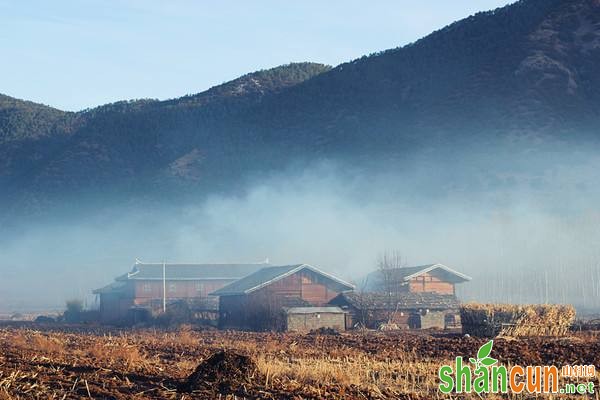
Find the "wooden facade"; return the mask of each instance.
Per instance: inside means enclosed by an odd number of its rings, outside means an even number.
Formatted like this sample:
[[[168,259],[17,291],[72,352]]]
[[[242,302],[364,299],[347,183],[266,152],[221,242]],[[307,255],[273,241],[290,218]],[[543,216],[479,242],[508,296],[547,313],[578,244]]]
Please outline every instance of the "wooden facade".
[[[165,280],[165,291],[167,299],[171,300],[178,299],[186,299],[202,297],[207,297],[210,293],[219,289],[234,281],[234,279],[203,279],[200,278],[192,280]],[[137,280],[128,282],[132,287],[131,292],[133,292],[133,305],[142,305],[146,304],[150,301],[163,298],[163,284],[162,280]]]
[[[290,307],[296,307],[323,306],[342,292],[352,290],[353,286],[329,275],[311,266],[305,265],[287,266],[266,268],[252,275],[212,293],[219,296],[219,327],[257,331],[274,330],[286,330],[286,317],[283,309]]]
[[[94,291],[99,297],[101,321],[107,323],[121,323],[136,319],[138,315],[155,315],[163,312],[163,303],[167,304],[167,312],[171,308],[181,308],[182,304],[186,304],[192,314],[204,319],[212,319],[216,322],[218,315],[218,299],[208,294],[268,265],[264,263],[252,264],[165,264],[159,263],[151,264],[136,262],[131,271],[116,278],[114,282],[103,288]]]
[[[315,306],[321,306],[326,304],[340,292],[328,286],[328,278],[324,277],[312,270],[304,269],[282,278],[255,292],[251,293],[251,296],[256,297],[260,296],[290,298],[299,298],[306,302]]]
[[[407,285],[402,286],[405,291],[415,293],[433,293],[453,295],[455,294],[455,283],[446,281],[443,277],[437,276],[434,273],[428,272],[421,275],[416,276],[410,279]]]
[[[454,285],[469,281],[471,278],[442,264],[430,264],[421,266],[411,267],[393,268],[385,270],[380,270],[373,272],[367,276],[366,281],[367,291],[392,294],[401,293],[433,293],[447,295],[456,295],[456,286]]]
[[[100,309],[99,307],[100,317],[102,322],[115,322],[125,317],[130,309],[134,306],[134,292],[131,285],[122,284],[124,285],[108,285],[111,286],[119,286],[115,287],[105,288],[94,291],[99,297]]]

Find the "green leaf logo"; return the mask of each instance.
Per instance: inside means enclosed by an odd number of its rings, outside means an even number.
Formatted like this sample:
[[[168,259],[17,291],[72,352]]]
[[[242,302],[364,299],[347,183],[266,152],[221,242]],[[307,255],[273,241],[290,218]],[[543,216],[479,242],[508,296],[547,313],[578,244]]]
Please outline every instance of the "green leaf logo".
[[[493,345],[493,340],[490,340],[490,341],[480,347],[477,354],[477,358],[480,360],[486,358],[491,352]]]
[[[491,358],[492,357],[487,357],[481,360],[480,359],[481,364],[485,366],[491,366],[497,363],[497,359]]]
[[[480,347],[477,353],[477,359],[469,358],[469,361],[474,364],[477,369],[482,366],[487,367],[491,366],[497,363],[497,359],[488,356],[491,352],[493,345],[493,340],[489,341]]]

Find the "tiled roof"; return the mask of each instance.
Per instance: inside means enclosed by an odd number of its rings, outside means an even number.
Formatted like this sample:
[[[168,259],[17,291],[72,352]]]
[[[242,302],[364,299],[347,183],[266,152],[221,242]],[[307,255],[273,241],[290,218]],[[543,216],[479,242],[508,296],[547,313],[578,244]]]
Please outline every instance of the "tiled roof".
[[[168,280],[188,280],[211,279],[239,279],[265,267],[266,263],[242,264],[177,264],[165,263],[165,278]],[[163,263],[138,263],[134,265],[129,273],[119,276],[116,281],[133,280],[163,280]]]
[[[430,264],[418,266],[396,268],[392,268],[386,271],[389,275],[389,279],[393,282],[397,283],[402,282],[406,282],[415,277],[430,272],[433,274],[437,275],[445,281],[453,283],[459,283],[471,280],[471,277],[454,270],[442,264]],[[383,283],[383,272],[378,270],[368,274],[366,283],[367,289],[375,291],[381,289],[379,288]]]
[[[338,307],[292,307],[285,310],[287,314],[304,314],[325,313],[345,313],[342,309]]]
[[[434,293],[400,293],[390,296],[384,293],[368,292],[363,293],[350,292],[339,295],[330,301],[329,305],[340,306],[349,305],[359,310],[370,310],[423,309],[457,309],[460,303],[454,295],[446,295]]]
[[[275,266],[263,268],[252,274],[230,284],[210,294],[213,295],[221,296],[246,294],[268,285],[285,277],[295,273],[303,269],[308,269],[322,276],[334,287],[340,292],[349,290],[353,290],[354,286],[307,264],[294,264],[296,265],[279,266]]]
[[[95,294],[101,294],[113,292],[117,292],[125,286],[125,283],[121,282],[114,282],[110,284],[98,289],[93,290],[94,295]]]

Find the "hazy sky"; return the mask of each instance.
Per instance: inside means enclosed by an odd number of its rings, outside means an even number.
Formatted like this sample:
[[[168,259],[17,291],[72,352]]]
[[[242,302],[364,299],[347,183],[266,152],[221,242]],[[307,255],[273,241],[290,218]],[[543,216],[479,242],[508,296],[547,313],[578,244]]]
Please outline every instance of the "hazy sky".
[[[258,1],[118,0],[0,0],[0,47],[3,51],[0,66],[0,93],[48,104],[65,110],[76,110],[122,99],[141,98],[169,98],[199,92],[248,72],[295,61],[313,61],[334,65],[371,53],[411,42],[454,21],[480,11],[496,8],[511,2],[504,0],[429,0],[416,2],[412,0],[391,0],[371,2],[348,0],[290,2],[270,0]]]

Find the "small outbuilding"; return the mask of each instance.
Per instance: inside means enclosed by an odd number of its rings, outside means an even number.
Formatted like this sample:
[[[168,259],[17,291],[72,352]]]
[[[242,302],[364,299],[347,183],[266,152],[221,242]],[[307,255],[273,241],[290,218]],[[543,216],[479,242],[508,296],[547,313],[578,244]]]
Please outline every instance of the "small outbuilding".
[[[286,331],[307,332],[323,328],[333,329],[337,331],[343,331],[346,329],[345,322],[345,312],[338,307],[292,307],[284,310],[286,315]]]
[[[459,301],[455,296],[432,293],[399,293],[392,295],[382,293],[366,292],[362,293],[348,292],[339,295],[330,301],[329,305],[339,307],[346,312],[346,324],[347,328],[361,326],[376,330],[384,324],[393,324],[402,329],[425,329],[434,328],[443,329],[447,327],[454,326],[459,318]]]

